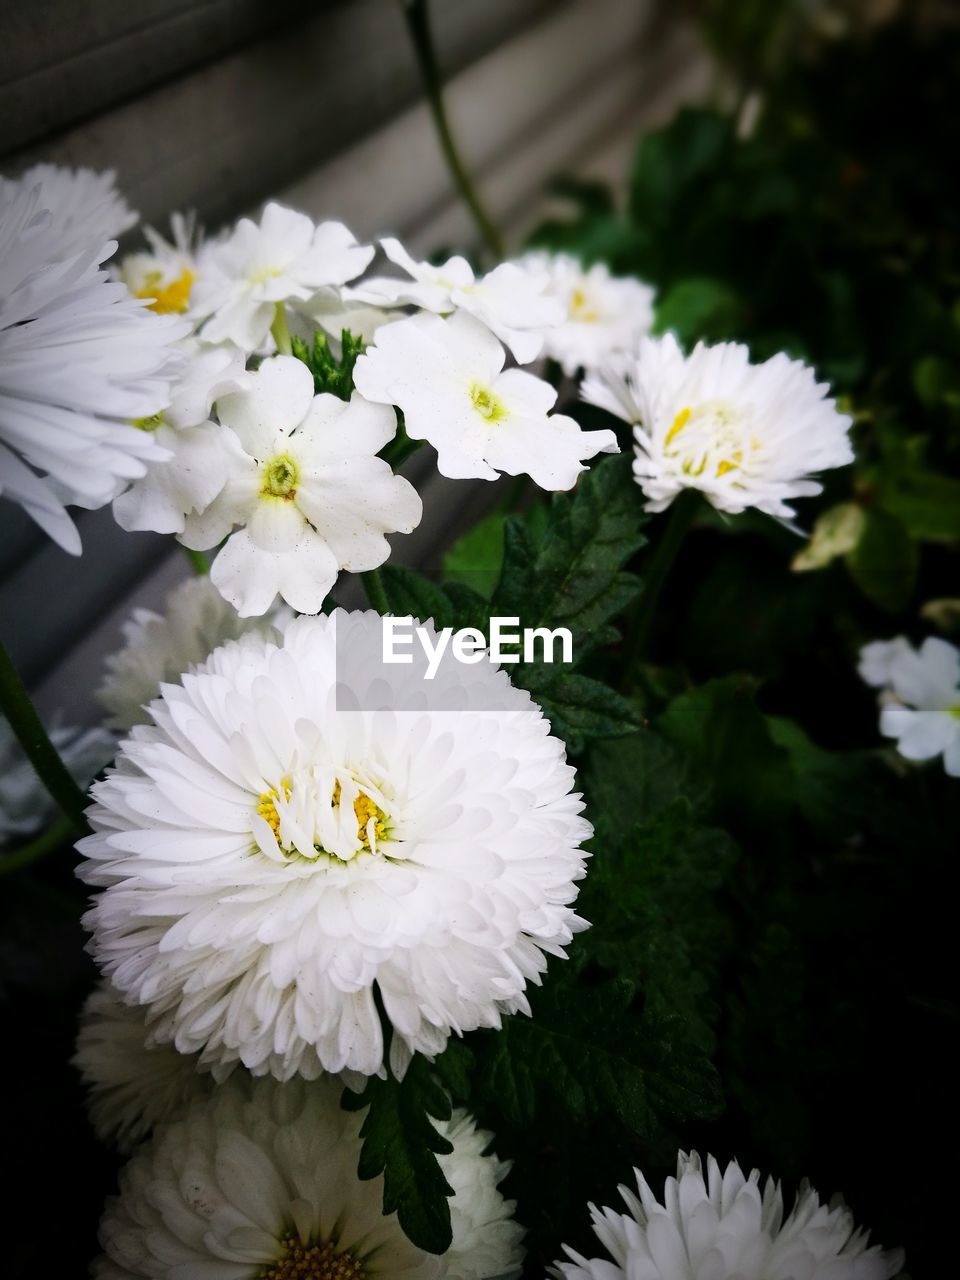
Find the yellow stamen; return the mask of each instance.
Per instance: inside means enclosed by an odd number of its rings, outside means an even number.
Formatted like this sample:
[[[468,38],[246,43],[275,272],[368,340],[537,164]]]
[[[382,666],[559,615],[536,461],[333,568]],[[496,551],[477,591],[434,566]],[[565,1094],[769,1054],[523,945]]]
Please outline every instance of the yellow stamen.
[[[280,796],[280,792],[272,787],[270,790],[260,795],[257,810],[258,814],[263,817],[270,827],[279,844],[280,836],[280,817],[276,803]],[[285,780],[280,783],[284,800],[289,800],[291,793],[291,785]]]
[[[165,421],[162,411],[150,416],[151,417],[142,418],[133,420],[132,425],[138,429],[148,432],[152,432],[158,429]]]
[[[148,309],[161,314],[185,312],[189,305],[192,286],[197,276],[186,268],[179,277],[166,286],[160,287],[162,276],[160,271],[148,273],[143,286],[137,293],[136,297],[153,299]]]
[[[259,1271],[260,1280],[364,1280],[365,1271],[359,1260],[349,1251],[340,1251],[330,1243],[305,1246],[296,1236],[290,1235],[281,1241],[284,1251],[283,1255],[277,1262]]]
[[[489,388],[485,388],[475,384],[471,389],[471,400],[474,407],[480,415],[490,422],[496,422],[506,416],[507,412],[506,406]]]
[[[598,321],[600,317],[598,311],[589,304],[589,300],[585,292],[581,289],[576,289],[571,296],[570,300],[569,315],[570,319],[586,323],[592,323]]]
[[[693,411],[691,407],[684,407],[676,416],[665,438],[665,446],[669,446],[676,437],[688,423]]]
[[[718,478],[731,471],[738,469],[742,463],[742,451],[736,451],[729,460],[723,460],[717,465],[716,474]]]
[[[286,454],[277,456],[264,465],[262,473],[261,495],[279,498],[289,501],[295,500],[299,476],[299,466],[293,458]]]
[[[357,835],[362,844],[368,850],[372,849],[368,829],[370,819],[374,818],[374,843],[378,844],[387,834],[387,817],[371,797],[361,791],[354,800],[353,807],[357,822]],[[334,808],[340,805],[341,789],[339,782],[334,787],[332,802]]]

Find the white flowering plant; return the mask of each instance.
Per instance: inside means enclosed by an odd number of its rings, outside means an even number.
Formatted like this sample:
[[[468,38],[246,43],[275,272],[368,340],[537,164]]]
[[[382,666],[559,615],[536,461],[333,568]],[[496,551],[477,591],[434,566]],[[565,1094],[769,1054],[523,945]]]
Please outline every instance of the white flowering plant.
[[[93,1274],[109,1280],[334,1280],[541,1277],[581,1280],[894,1280],[904,1253],[872,1242],[859,1216],[923,1252],[912,1174],[889,1167],[915,1148],[915,1117],[890,1096],[923,1076],[942,1016],[947,900],[930,902],[960,827],[960,651],[950,638],[960,613],[948,583],[959,542],[946,444],[924,425],[917,444],[893,428],[898,365],[871,381],[872,315],[862,318],[858,364],[808,298],[765,294],[747,246],[762,232],[790,264],[797,225],[836,230],[839,213],[822,192],[781,208],[788,164],[764,137],[740,139],[726,115],[689,113],[642,141],[626,213],[595,188],[569,184],[581,212],[540,228],[526,249],[420,261],[394,236],[364,245],[345,226],[272,201],[210,237],[185,213],[131,241],[134,217],[110,175],[40,166],[0,184],[0,491],[69,555],[83,553],[71,508],[110,508],[120,536],[165,535],[183,579],[123,620],[117,648],[104,656],[95,727],[45,729],[4,650],[0,650],[0,865],[11,954],[49,949],[57,980],[11,967],[12,1013],[67,1020],[93,1140],[126,1160],[101,1218]],[[50,1105],[66,1064],[49,1061],[23,1086]],[[462,485],[464,515],[437,532],[441,485]],[[791,104],[772,100],[766,129],[786,146]],[[884,274],[836,236],[850,275]],[[800,1180],[846,1187],[853,1209]],[[418,530],[440,544],[432,566],[411,537]],[[80,923],[92,967],[78,971]]]

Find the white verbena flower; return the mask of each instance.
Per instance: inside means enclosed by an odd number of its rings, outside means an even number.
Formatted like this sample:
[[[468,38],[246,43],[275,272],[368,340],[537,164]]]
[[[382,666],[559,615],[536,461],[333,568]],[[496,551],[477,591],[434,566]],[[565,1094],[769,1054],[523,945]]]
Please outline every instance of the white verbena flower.
[[[853,419],[839,411],[809,367],[782,354],[753,366],[746,346],[727,342],[711,346],[700,343],[686,357],[672,333],[657,339],[642,338],[636,359],[584,379],[582,398],[633,424],[636,443],[635,478],[646,496],[648,511],[662,511],[686,488],[698,489],[719,510],[734,514],[752,507],[785,521],[795,514],[786,499],[818,494],[823,487],[809,477],[816,472],[850,463],[854,457],[848,434]]]
[[[586,269],[577,258],[567,254],[552,254],[536,251],[526,255],[513,264],[560,303],[561,314],[556,326],[546,331],[543,354],[557,361],[567,376],[574,377],[581,368],[589,371],[604,365],[622,352],[635,351],[640,338],[650,333],[653,322],[654,289],[636,278],[613,276],[605,265],[598,264]]]
[[[116,188],[114,171],[96,171],[86,168],[70,169],[42,162],[31,167],[15,180],[0,179],[0,204],[17,190],[37,190],[39,207],[50,211],[53,222],[55,239],[61,257],[66,258],[114,240],[137,222],[137,215]]]
[[[184,358],[172,345],[189,327],[176,317],[154,315],[97,267],[116,247],[98,238],[81,251],[63,250],[56,212],[40,204],[42,186],[8,182],[0,196],[0,493],[18,502],[63,549],[79,555],[80,537],[65,507],[70,502],[93,510],[110,502],[129,480],[143,476],[149,463],[167,457],[151,435],[132,424],[162,410],[168,402],[170,384]]]
[[[178,682],[183,674],[205,660],[216,647],[253,629],[272,636],[275,625],[287,622],[290,613],[274,611],[261,618],[242,619],[206,576],[189,578],[169,592],[161,614],[149,609],[137,609],[122,627],[123,645],[105,660],[106,674],[96,694],[112,728],[125,731],[137,723],[150,723],[148,704],[159,695],[162,684]]]
[[[341,1085],[327,1079],[308,1086],[259,1081],[248,1092],[232,1080],[203,1102],[195,1102],[183,1119],[160,1127],[151,1142],[137,1152],[120,1174],[120,1195],[108,1201],[98,1232],[104,1254],[94,1263],[93,1275],[101,1280],[201,1280],[308,1280],[506,1280],[519,1274],[521,1230],[510,1219],[514,1205],[503,1200],[495,1185],[504,1167],[481,1151],[492,1135],[477,1133],[473,1120],[462,1113],[436,1127],[454,1144],[453,1152],[438,1159],[456,1194],[451,1206],[453,1245],[444,1256],[429,1255],[408,1241],[395,1215],[382,1214],[383,1177],[361,1181],[357,1174],[362,1116],[339,1108]],[[482,1235],[487,1239],[475,1249],[470,1241]]]
[[[544,343],[545,331],[561,323],[566,313],[560,299],[546,292],[549,283],[546,275],[530,272],[513,263],[504,263],[477,279],[471,266],[463,257],[453,257],[441,265],[414,261],[397,239],[387,238],[381,241],[382,248],[390,260],[406,272],[412,279],[370,278],[347,292],[358,300],[382,306],[414,305],[434,313],[447,314],[459,309],[470,313],[486,325],[510,350],[520,364],[528,363],[539,355]]]
[[[335,221],[315,225],[309,217],[274,203],[267,203],[259,224],[243,217],[228,236],[205,244],[197,256],[197,278],[192,291],[191,310],[198,320],[206,320],[201,334],[206,341],[230,341],[247,351],[257,350],[265,344],[279,303],[307,301],[325,286],[340,285],[362,273],[375,253],[372,247],[360,245],[344,225]]]
[[[250,386],[243,353],[230,344],[213,346],[188,337],[180,344],[188,363],[171,389],[171,402],[165,409],[135,424],[150,435],[167,457],[149,462],[146,474],[114,499],[113,514],[119,525],[127,531],[148,530],[160,533],[183,534],[187,515],[204,511],[223,488],[229,474],[230,434],[227,428],[211,419],[212,404],[224,394]]]
[[[98,1140],[115,1145],[123,1152],[128,1152],[160,1123],[175,1119],[185,1112],[193,1100],[207,1096],[214,1078],[197,1070],[197,1056],[180,1054],[170,1045],[153,1045],[142,1009],[124,1005],[107,983],[100,983],[83,1005],[73,1061],[86,1087],[87,1110]]]
[[[198,239],[194,216],[175,212],[170,217],[172,239],[168,240],[149,225],[143,229],[149,246],[147,250],[125,256],[119,265],[118,275],[133,296],[147,300],[151,310],[161,314],[187,312],[190,306],[192,287],[197,277],[197,259]]]
[[[439,471],[446,477],[496,479],[499,472],[515,475],[526,473],[545,490],[571,489],[585,462],[599,452],[618,452],[616,437],[610,430],[586,432],[570,417],[550,413],[558,395],[550,384],[519,368],[504,371],[505,349],[484,324],[460,310],[447,319],[424,313],[378,329],[375,342],[358,360],[354,371],[355,385],[367,399],[398,406],[403,412],[408,436],[426,440],[437,449]]]
[[[529,1011],[525,990],[584,925],[572,909],[586,856],[578,846],[592,834],[564,752],[535,703],[487,661],[474,668],[452,660],[426,683],[422,653],[408,665],[383,665],[381,617],[338,610],[330,616],[294,619],[276,643],[255,634],[224,646],[152,704],[153,726],[135,726],[108,778],[96,785],[80,877],[102,889],[85,918],[95,958],[127,1000],[148,1005],[155,1036],[219,1069],[240,1061],[253,1072],[285,1078],[346,1070],[368,1076],[382,1071],[384,1048],[373,985],[393,1026],[391,1064],[402,1072],[413,1052],[436,1055],[452,1033],[499,1025],[504,1012]]]
[[[59,816],[59,809],[36,774],[6,719],[0,716],[0,847],[35,834]],[[59,726],[50,730],[49,735],[64,764],[79,786],[85,789],[93,777],[114,755],[116,743],[112,735],[101,728],[85,729]]]
[[[805,1184],[786,1218],[780,1185],[768,1178],[761,1191],[759,1170],[745,1177],[735,1160],[722,1171],[714,1158],[708,1155],[705,1172],[698,1155],[679,1153],[677,1178],[667,1178],[661,1203],[637,1169],[638,1197],[625,1187],[619,1189],[629,1212],[589,1206],[594,1232],[610,1258],[586,1258],[565,1246],[568,1261],[557,1262],[553,1275],[566,1280],[746,1280],[888,1280],[902,1267],[902,1252],[869,1247],[869,1233],[857,1228],[850,1211],[837,1199],[823,1205],[815,1191]]]
[[[396,433],[394,412],[355,395],[347,403],[328,393],[314,395],[313,376],[304,363],[292,357],[279,356],[266,360],[252,376],[248,390],[221,397],[216,406],[221,423],[230,429],[224,456],[229,477],[218,495],[202,513],[188,515],[181,541],[193,549],[206,550],[228,539],[210,569],[213,583],[244,617],[264,613],[278,594],[299,613],[317,613],[342,568],[356,572],[378,567],[390,554],[386,532],[410,532],[420,521],[423,505],[413,486],[376,455]]]
[[[949,776],[960,777],[960,650],[945,640],[928,636],[916,651],[903,636],[887,641],[872,642],[861,650],[859,672],[867,684],[882,688],[880,730],[884,736],[896,739],[896,750],[907,759],[920,761],[942,756],[945,770]]]

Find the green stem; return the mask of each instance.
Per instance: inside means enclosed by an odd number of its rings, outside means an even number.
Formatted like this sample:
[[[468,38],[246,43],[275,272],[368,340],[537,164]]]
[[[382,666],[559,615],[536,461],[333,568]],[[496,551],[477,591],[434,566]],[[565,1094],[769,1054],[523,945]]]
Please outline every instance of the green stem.
[[[430,21],[429,0],[403,0],[403,9],[442,151],[453,179],[486,245],[497,261],[504,257],[504,244],[499,231],[483,204],[462,160],[451,130],[443,99],[442,82]]]
[[[363,572],[359,575],[363,584],[370,605],[383,616],[389,614],[391,610],[379,569],[374,569]]]
[[[189,548],[184,545],[183,549],[194,570],[197,575],[208,575],[210,570],[209,562],[203,552]]]
[[[668,574],[699,507],[700,497],[696,490],[689,489],[682,492],[672,505],[666,525],[646,567],[643,590],[634,613],[625,645],[624,672],[629,673],[640,659],[645,656],[657,605]]]
[[[285,307],[282,302],[277,302],[274,319],[271,326],[271,333],[274,338],[279,354],[292,355],[292,345],[286,316]]]
[[[66,815],[82,827],[85,823],[84,812],[87,806],[87,798],[69,772],[52,743],[4,646],[0,642],[0,707],[33,767],[49,793]]]
[[[7,853],[0,852],[0,877],[35,863],[68,842],[77,830],[75,821],[68,817],[62,817],[52,826],[27,844]]]

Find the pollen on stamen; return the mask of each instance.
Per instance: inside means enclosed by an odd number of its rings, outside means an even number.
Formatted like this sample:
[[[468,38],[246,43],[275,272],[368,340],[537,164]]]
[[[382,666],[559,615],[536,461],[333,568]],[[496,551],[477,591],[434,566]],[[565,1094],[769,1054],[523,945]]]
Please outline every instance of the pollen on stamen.
[[[284,1251],[283,1256],[275,1263],[262,1269],[259,1274],[260,1280],[364,1280],[365,1270],[360,1261],[349,1251],[339,1251],[332,1243],[305,1245],[295,1236],[289,1235],[281,1241]]]
[[[148,276],[144,285],[137,293],[137,297],[152,300],[148,309],[161,314],[184,313],[189,307],[192,286],[196,278],[195,274],[188,269],[182,272],[180,276],[164,287],[159,287],[161,276],[159,272],[152,273]]]

